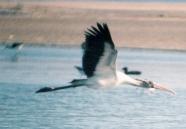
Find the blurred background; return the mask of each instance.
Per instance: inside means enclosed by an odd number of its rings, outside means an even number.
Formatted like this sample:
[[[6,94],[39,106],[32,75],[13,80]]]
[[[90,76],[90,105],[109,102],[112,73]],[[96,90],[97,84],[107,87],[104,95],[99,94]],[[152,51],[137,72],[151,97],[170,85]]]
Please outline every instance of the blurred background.
[[[127,0],[72,0],[22,0],[0,0],[0,29],[1,27],[0,36],[0,42],[23,42],[26,44],[45,44],[74,46],[78,46],[84,41],[84,31],[91,25],[93,25],[97,22],[105,22],[109,24],[114,40],[118,47],[154,48],[186,50],[186,3],[182,0],[161,0],[157,1],[149,0],[135,0],[131,1]]]

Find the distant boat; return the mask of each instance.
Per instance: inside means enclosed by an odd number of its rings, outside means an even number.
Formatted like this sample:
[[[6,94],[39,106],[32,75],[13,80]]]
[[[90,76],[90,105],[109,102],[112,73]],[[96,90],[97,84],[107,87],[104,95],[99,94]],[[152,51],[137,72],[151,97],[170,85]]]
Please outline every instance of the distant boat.
[[[139,71],[130,71],[129,72],[128,67],[125,67],[121,69],[126,73],[124,74],[133,75],[140,75],[142,73]]]

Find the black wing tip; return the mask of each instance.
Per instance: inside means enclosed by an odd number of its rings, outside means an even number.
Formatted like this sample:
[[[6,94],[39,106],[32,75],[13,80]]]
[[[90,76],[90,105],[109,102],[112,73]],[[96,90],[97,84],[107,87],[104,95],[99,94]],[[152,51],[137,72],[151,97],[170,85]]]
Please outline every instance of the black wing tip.
[[[85,36],[86,42],[87,42],[91,41],[89,42],[98,41],[106,42],[110,43],[114,48],[114,45],[110,32],[109,28],[107,24],[107,23],[96,22],[98,23],[96,25],[98,26],[92,26],[85,31]]]
[[[110,35],[110,31],[109,31],[107,23],[103,23],[97,22],[97,25],[96,23],[97,26],[91,26],[89,29],[88,27],[86,31],[85,32],[85,36],[97,36],[101,34],[102,34],[102,36],[107,33],[108,34],[109,33]]]
[[[96,24],[99,29],[100,27],[104,29],[106,26],[108,27],[107,23],[103,22],[104,23],[98,22]]]
[[[109,30],[108,27],[107,23],[104,22],[102,23],[97,22],[97,26],[103,26],[101,27],[105,30]]]
[[[102,22],[101,24],[101,22],[97,22],[97,26],[107,26],[107,23],[106,22]]]

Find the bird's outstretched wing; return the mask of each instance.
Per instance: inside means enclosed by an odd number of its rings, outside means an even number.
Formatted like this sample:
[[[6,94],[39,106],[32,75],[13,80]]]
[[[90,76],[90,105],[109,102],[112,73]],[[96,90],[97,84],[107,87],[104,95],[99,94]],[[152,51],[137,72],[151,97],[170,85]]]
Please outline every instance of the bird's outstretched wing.
[[[114,41],[113,43],[112,38],[108,27],[107,24],[103,23],[104,24],[97,23],[97,27],[92,26],[90,30],[89,28],[86,32],[85,30],[85,43],[84,41],[83,46],[84,54],[82,60],[82,64],[84,72],[87,76],[88,77],[90,77],[96,74],[102,75],[115,74],[115,64],[117,55],[117,51],[115,48]]]

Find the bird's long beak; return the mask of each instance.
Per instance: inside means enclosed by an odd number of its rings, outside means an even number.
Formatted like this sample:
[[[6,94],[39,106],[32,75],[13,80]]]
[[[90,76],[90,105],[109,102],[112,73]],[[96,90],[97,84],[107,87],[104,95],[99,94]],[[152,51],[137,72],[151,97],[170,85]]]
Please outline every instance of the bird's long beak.
[[[159,90],[168,92],[174,95],[176,94],[173,90],[167,87],[162,85],[155,82],[149,81],[148,80],[136,79],[137,80],[142,82],[142,87],[145,88],[149,88],[158,89]]]
[[[157,83],[153,82],[153,88],[156,89],[163,91],[169,92],[170,93],[174,95],[176,94],[175,91],[174,91],[171,89],[165,86],[163,86]]]

